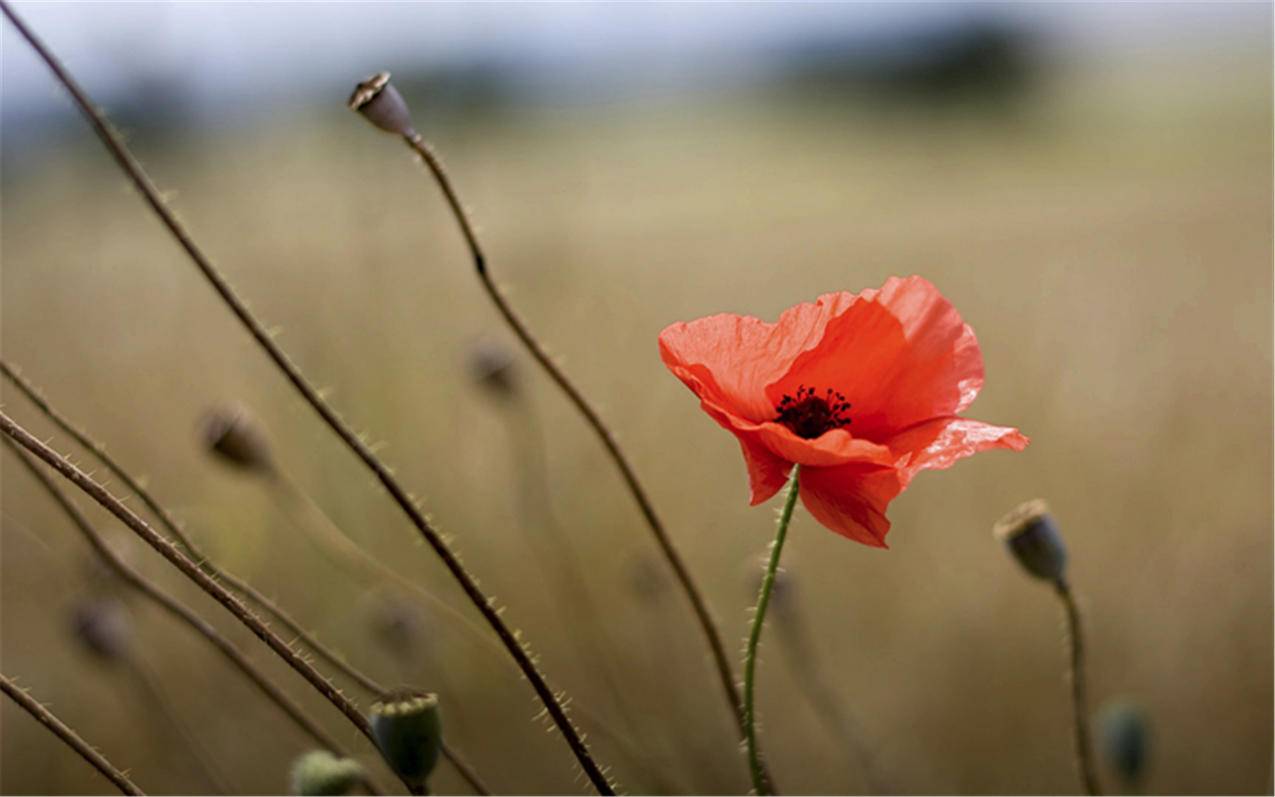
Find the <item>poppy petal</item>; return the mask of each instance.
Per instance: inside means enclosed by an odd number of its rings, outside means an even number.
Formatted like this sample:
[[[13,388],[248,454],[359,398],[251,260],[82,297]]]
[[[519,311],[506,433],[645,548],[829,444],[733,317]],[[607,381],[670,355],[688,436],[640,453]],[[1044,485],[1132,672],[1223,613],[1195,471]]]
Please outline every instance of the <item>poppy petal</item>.
[[[905,487],[900,474],[895,469],[861,465],[856,463],[832,468],[802,468],[799,477],[800,496],[804,505],[814,518],[826,527],[853,540],[874,547],[886,548],[885,538],[890,528],[890,523],[885,514],[888,504]]]
[[[801,438],[783,425],[776,423],[753,425],[756,437],[770,452],[784,460],[805,466],[830,467],[856,462],[889,465],[895,460],[891,449],[887,446],[854,437],[844,429],[834,429],[814,439]]]
[[[766,387],[781,377],[801,354],[818,346],[829,321],[841,314],[856,301],[855,295],[843,292],[821,295],[815,302],[799,304],[783,312],[774,325],[750,316],[721,314],[668,326],[659,335],[660,355],[668,368],[690,385],[683,373],[691,372],[709,393],[699,394],[740,417],[758,424],[774,417],[774,402],[767,396]]]
[[[776,456],[765,447],[750,439],[746,434],[737,432],[736,436],[739,441],[748,471],[750,486],[750,505],[755,506],[765,502],[771,498],[785,486],[792,464]]]
[[[934,419],[917,425],[889,439],[889,447],[900,456],[898,463],[908,481],[921,470],[948,468],[960,459],[988,449],[999,448],[1021,451],[1028,445],[1030,439],[1014,428],[996,426],[965,418],[950,417]]]
[[[932,418],[953,415],[969,406],[983,385],[983,361],[974,333],[955,309],[928,280],[917,276],[889,279],[879,291],[864,291],[838,316],[827,323],[821,343],[793,361],[793,367],[767,390],[773,400],[801,385],[833,389],[846,394],[856,435],[882,442],[895,431]]]
[[[791,464],[778,457],[756,438],[755,432],[746,421],[740,419],[706,399],[701,398],[701,408],[723,428],[735,435],[740,445],[748,471],[750,486],[750,504],[755,506],[768,500],[776,494],[786,483]],[[698,396],[703,388],[702,383],[688,372],[688,379],[684,380]]]

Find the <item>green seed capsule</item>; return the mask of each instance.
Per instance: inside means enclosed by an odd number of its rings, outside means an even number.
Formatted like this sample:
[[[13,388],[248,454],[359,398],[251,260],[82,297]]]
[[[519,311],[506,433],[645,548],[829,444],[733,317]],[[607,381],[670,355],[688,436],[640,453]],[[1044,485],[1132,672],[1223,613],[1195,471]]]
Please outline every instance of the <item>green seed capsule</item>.
[[[1117,773],[1127,786],[1139,787],[1146,774],[1150,737],[1148,723],[1144,713],[1138,706],[1126,701],[1117,701],[1104,706],[1098,716],[1099,738],[1103,757],[1110,768]]]
[[[441,717],[437,695],[430,693],[409,693],[390,696],[372,705],[370,718],[374,738],[383,757],[393,770],[409,784],[424,789],[440,755],[442,743]]]
[[[358,787],[366,783],[366,775],[361,765],[352,759],[340,758],[325,750],[314,750],[301,755],[295,762],[291,771],[291,790],[294,795],[349,795]]]

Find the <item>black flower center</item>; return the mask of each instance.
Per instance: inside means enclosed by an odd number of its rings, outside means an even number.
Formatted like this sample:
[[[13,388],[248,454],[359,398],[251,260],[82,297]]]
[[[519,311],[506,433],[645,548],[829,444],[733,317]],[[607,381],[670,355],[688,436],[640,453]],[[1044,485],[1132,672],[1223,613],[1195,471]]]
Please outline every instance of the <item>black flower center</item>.
[[[801,385],[795,395],[785,394],[775,408],[777,415],[774,421],[786,426],[801,438],[814,439],[831,430],[849,425],[852,420],[845,413],[852,407],[844,395],[829,388],[821,395],[817,395],[817,388]]]

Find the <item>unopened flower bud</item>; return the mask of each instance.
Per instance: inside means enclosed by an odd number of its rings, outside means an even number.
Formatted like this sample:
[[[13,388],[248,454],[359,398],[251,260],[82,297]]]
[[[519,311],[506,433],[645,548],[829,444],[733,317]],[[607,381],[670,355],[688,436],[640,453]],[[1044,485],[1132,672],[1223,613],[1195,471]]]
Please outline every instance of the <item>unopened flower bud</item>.
[[[408,693],[389,696],[373,704],[370,718],[374,738],[382,755],[391,768],[408,784],[425,789],[428,778],[439,759],[442,742],[441,720],[438,699],[434,693]]]
[[[497,398],[509,398],[516,393],[518,385],[514,358],[509,349],[491,341],[481,341],[473,346],[468,353],[467,364],[472,380],[482,389]]]
[[[418,648],[427,642],[425,619],[419,609],[412,603],[395,596],[385,596],[378,599],[370,608],[370,626],[379,642],[390,651],[404,660],[410,660],[416,657]]]
[[[348,102],[348,106],[379,128],[385,131],[405,136],[414,136],[409,110],[406,103],[395,87],[390,84],[390,72],[380,72],[357,85]]]
[[[1118,701],[1105,705],[1098,715],[1099,742],[1103,757],[1109,767],[1120,776],[1127,786],[1133,787],[1140,784],[1145,775],[1149,748],[1149,727],[1144,712],[1137,706],[1127,701]]]
[[[132,625],[126,608],[115,599],[89,599],[81,602],[73,609],[72,624],[75,635],[82,645],[95,656],[108,661],[118,661],[126,656],[132,640]]]
[[[210,453],[232,466],[246,470],[258,470],[269,471],[273,466],[268,442],[263,431],[243,408],[227,406],[214,409],[205,414],[201,424],[201,432],[205,446]]]
[[[1065,545],[1045,502],[1039,498],[1022,504],[1010,512],[994,526],[994,534],[1003,541],[1023,567],[1031,574],[1039,578],[1056,581],[1064,575],[1067,557]]]
[[[362,766],[356,761],[346,758],[340,758],[325,750],[314,750],[301,755],[295,762],[291,770],[290,780],[292,793],[296,795],[349,795],[360,786],[366,783],[366,774]]]
[[[666,570],[662,567],[662,563],[650,556],[643,556],[631,561],[627,567],[626,580],[630,589],[634,595],[644,602],[653,604],[661,600],[668,591],[670,586],[670,581]]]

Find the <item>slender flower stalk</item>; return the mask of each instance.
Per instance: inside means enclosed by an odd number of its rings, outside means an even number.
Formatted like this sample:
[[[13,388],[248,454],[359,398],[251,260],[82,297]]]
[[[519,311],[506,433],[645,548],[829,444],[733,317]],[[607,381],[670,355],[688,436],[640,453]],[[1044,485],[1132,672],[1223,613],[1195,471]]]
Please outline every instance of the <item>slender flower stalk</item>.
[[[1089,714],[1087,704],[1087,684],[1085,674],[1085,653],[1081,614],[1070,585],[1063,575],[1054,580],[1054,589],[1062,604],[1067,620],[1067,640],[1069,652],[1069,680],[1071,685],[1073,740],[1077,766],[1087,794],[1098,795],[1102,793],[1094,763],[1089,728]]]
[[[176,546],[165,539],[104,488],[63,456],[34,437],[5,414],[0,411],[0,430],[78,487],[128,527],[243,624],[345,716],[359,731],[372,741],[370,724],[357,706],[311,664],[307,657],[295,650],[264,623],[242,602],[186,558]],[[323,744],[331,749],[330,742]]]
[[[657,514],[650,498],[612,431],[592,404],[559,366],[502,294],[489,271],[486,258],[475,229],[440,159],[423,137],[412,128],[406,107],[388,82],[388,73],[382,73],[360,85],[349,104],[383,130],[400,135],[409,148],[420,157],[440,189],[466,243],[482,286],[499,313],[537,363],[563,392],[599,439],[633,497],[658,546],[691,606],[709,649],[728,705],[743,737],[745,724],[741,698],[722,637],[707,601]],[[380,100],[393,90],[394,113],[384,114],[389,102]]]
[[[0,673],[0,690],[27,712],[38,720],[62,741],[113,783],[123,795],[145,795],[131,780],[128,776],[92,747],[55,715],[13,682],[9,677]]]
[[[608,795],[615,791],[568,715],[560,693],[554,692],[536,664],[534,656],[502,618],[498,604],[487,596],[387,466],[337,412],[276,343],[268,329],[253,314],[178,221],[147,174],[77,82],[13,10],[7,0],[0,0],[0,9],[64,87],[113,158],[217,294],[308,405],[376,477],[453,576],[471,602],[488,623],[531,686],[597,792]],[[226,593],[230,603],[248,613],[238,600]],[[358,721],[367,724],[361,714]]]
[[[888,793],[892,789],[881,783],[871,749],[861,726],[851,711],[847,709],[821,663],[817,648],[812,642],[811,631],[796,601],[796,581],[790,568],[777,571],[770,614],[777,615],[771,624],[780,637],[777,641],[797,685],[834,743],[849,752],[849,764],[862,781],[862,786],[867,794]],[[755,590],[765,575],[764,569],[748,582]]]
[[[276,686],[232,643],[213,626],[129,565],[107,544],[102,536],[47,473],[34,462],[30,455],[5,436],[4,441],[31,474],[69,518],[98,556],[123,582],[201,635],[273,703],[281,709],[302,731],[319,745],[340,756],[346,755],[340,743],[306,714],[304,710]]]
[[[1035,578],[1049,582],[1060,600],[1066,619],[1066,639],[1069,655],[1067,674],[1071,687],[1073,746],[1076,767],[1086,792],[1091,795],[1101,794],[1090,737],[1085,670],[1085,652],[1081,613],[1067,577],[1067,550],[1058,527],[1043,500],[1037,499],[1020,504],[994,525],[993,532],[1004,544],[1025,572]]]
[[[274,618],[301,644],[377,698],[388,693],[388,689],[352,665],[340,654],[321,642],[280,606],[246,581],[220,567],[199,548],[185,531],[182,524],[154,496],[144,485],[127,470],[99,443],[55,408],[10,362],[0,359],[0,372],[55,425],[91,453],[142,502],[189,558],[212,577]],[[116,565],[127,567],[100,539],[96,532],[63,496],[60,490],[39,470],[35,474],[86,535],[95,549],[117,573],[123,574]],[[490,794],[489,788],[455,748],[444,740],[443,755],[478,795]],[[144,592],[158,591],[152,583]],[[124,581],[137,585],[127,575]],[[130,574],[140,579],[140,575],[129,569]],[[26,453],[13,449],[23,457],[27,457]]]
[[[755,698],[756,659],[766,612],[769,605],[783,547],[799,493],[799,477],[800,465],[794,465],[789,476],[785,499],[765,570],[753,616],[745,654],[744,667],[744,706],[747,752],[754,790],[759,795],[772,793],[761,758],[757,742]]]

